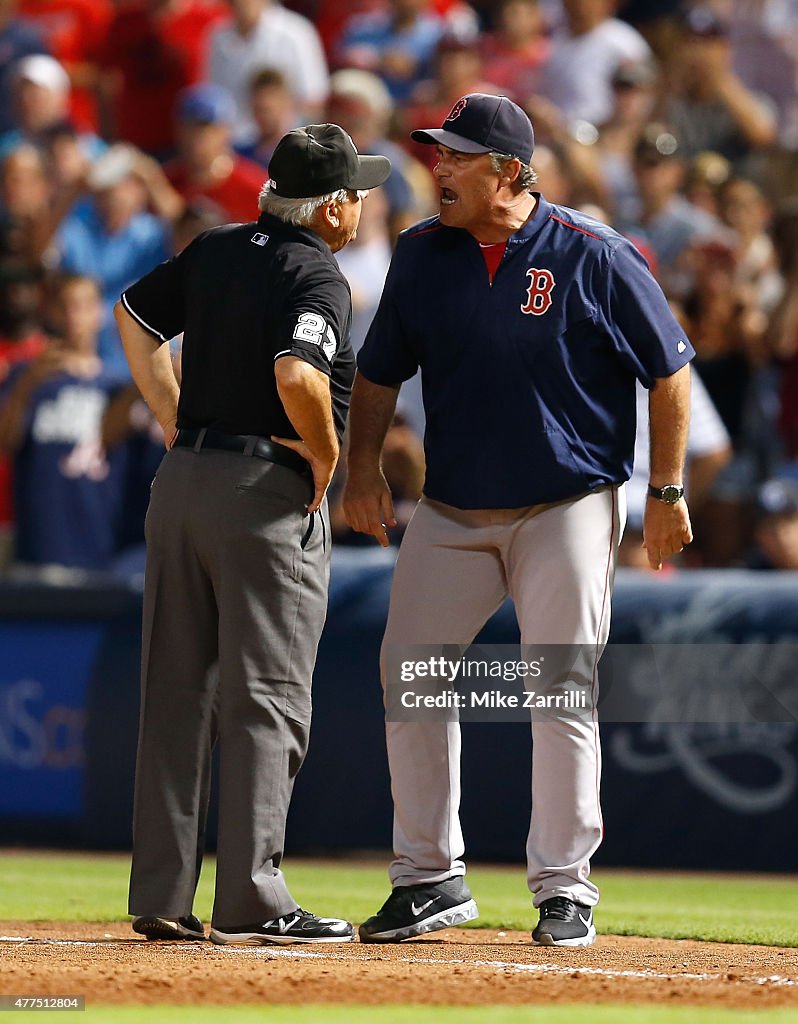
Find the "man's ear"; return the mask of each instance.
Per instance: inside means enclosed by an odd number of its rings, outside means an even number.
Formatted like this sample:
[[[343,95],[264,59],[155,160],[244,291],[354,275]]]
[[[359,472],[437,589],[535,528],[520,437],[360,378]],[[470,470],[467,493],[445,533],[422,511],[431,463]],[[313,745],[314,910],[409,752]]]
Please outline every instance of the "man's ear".
[[[331,199],[322,207],[320,212],[325,223],[335,228],[340,227],[340,219],[337,200]]]
[[[498,187],[502,188],[510,185],[517,180],[520,174],[521,167],[521,163],[516,157],[503,163],[499,174]]]

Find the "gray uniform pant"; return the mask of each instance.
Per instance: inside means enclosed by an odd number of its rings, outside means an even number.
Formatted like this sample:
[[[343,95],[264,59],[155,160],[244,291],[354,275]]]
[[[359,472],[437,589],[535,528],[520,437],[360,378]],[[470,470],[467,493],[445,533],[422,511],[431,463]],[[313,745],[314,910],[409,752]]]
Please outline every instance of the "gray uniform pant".
[[[304,508],[312,493],[308,479],[286,467],[236,453],[180,448],[166,453],[153,486],[146,527],[148,549],[144,596],[141,710],[134,807],[134,842],[129,905],[131,914],[177,917],[190,914],[202,859],[213,741],[218,733],[220,749],[219,816],[214,924],[229,926],[265,921],[297,908],[280,870],[290,792],[306,752],[311,714],[311,678],[326,611],[329,570],[329,527],[326,509],[310,519]]]
[[[397,560],[381,661],[385,686],[385,655],[392,645],[427,644],[468,645],[508,594],[514,599],[523,644],[595,644],[596,664],[609,634],[611,592],[618,546],[625,521],[624,488],[605,488],[570,501],[511,510],[461,510],[422,498],[406,531]],[[590,906],[598,903],[598,889],[589,879],[590,859],[601,841],[602,823],[599,796],[601,758],[597,720],[553,711],[549,720],[533,722],[532,814],[527,847],[528,883],[537,904],[559,894]],[[433,882],[464,873],[464,843],[459,818],[460,788],[460,727],[458,722],[386,722],[387,746],[394,803],[394,858],[389,873],[393,886]],[[485,799],[499,799],[501,794],[485,794]],[[592,690],[597,700],[597,681],[594,677]]]

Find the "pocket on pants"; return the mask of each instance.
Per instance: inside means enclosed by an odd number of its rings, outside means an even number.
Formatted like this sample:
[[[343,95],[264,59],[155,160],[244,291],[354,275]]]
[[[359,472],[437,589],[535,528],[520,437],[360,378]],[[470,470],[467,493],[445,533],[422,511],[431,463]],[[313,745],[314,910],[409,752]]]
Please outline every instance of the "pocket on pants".
[[[262,565],[268,564],[278,576],[290,577],[295,582],[301,582],[303,551],[301,544],[307,525],[307,515],[303,506],[288,495],[246,485],[235,485],[236,498],[235,507],[236,526],[235,531],[244,547],[239,549],[238,559],[254,559]]]

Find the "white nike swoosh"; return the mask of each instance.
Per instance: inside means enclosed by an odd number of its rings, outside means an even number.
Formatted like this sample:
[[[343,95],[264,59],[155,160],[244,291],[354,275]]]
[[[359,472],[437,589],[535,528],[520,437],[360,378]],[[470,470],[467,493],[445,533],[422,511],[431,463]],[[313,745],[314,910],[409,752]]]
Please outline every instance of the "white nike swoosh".
[[[592,914],[589,913],[586,920],[581,914],[578,914],[579,919],[585,927],[589,929],[591,925]]]
[[[435,902],[441,898],[441,895],[428,901],[419,907],[416,907],[415,903],[411,901],[411,911],[414,916],[418,916]]]
[[[284,934],[299,920],[299,916],[296,915],[290,919],[284,919],[282,923],[280,924],[279,929],[280,934]]]

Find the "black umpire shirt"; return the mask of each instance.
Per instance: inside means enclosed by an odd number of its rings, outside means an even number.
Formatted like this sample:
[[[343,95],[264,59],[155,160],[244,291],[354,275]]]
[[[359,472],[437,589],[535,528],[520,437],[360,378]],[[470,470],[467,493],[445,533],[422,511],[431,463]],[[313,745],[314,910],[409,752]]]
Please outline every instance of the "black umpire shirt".
[[[329,247],[311,230],[291,226],[266,213],[256,223],[227,225],[202,233],[176,256],[160,265],[123,293],[121,302],[138,323],[162,342],[183,333],[182,374],[177,424],[180,429],[211,428],[233,434],[298,437],[279,399],[273,364],[279,356],[293,354],[330,376],[334,423],[340,441],[345,425],[355,367],[350,340],[351,302],[350,289]]]

